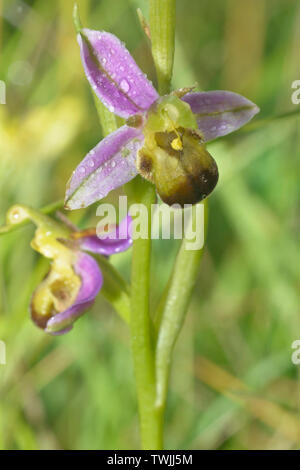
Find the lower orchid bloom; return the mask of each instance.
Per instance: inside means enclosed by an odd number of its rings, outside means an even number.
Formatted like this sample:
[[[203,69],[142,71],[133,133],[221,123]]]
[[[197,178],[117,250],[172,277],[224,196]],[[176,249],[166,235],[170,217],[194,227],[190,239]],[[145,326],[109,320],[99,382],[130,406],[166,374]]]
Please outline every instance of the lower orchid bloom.
[[[160,97],[150,82],[139,68],[130,54],[117,37],[109,33],[83,29],[78,34],[81,56],[86,76],[96,95],[109,110],[127,120],[126,124],[108,136],[89,152],[73,173],[66,190],[66,209],[76,209],[85,207],[104,197],[112,190],[129,181],[139,173],[154,184],[161,199],[168,204],[194,204],[205,198],[216,186],[218,179],[218,169],[216,163],[205,147],[205,143],[234,131],[246,124],[260,110],[256,105],[241,95],[227,91],[193,92],[189,89],[182,89],[165,96]]]
[[[35,324],[46,332],[56,336],[71,331],[74,322],[86,312],[92,305],[103,284],[103,276],[96,260],[84,251],[107,256],[127,250],[131,245],[132,241],[129,233],[131,226],[131,220],[128,215],[116,229],[100,238],[96,235],[95,230],[89,231],[72,231],[67,227],[32,209],[22,205],[11,207],[7,217],[8,224],[18,223],[26,219],[30,219],[38,226],[31,244],[32,248],[51,260],[51,266],[48,274],[33,293],[30,306],[31,316]]]

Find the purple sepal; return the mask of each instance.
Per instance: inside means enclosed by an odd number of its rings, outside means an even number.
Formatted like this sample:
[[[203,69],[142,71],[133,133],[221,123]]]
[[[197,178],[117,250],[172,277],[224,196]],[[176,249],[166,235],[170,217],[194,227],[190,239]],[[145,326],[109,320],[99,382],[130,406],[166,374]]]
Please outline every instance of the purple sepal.
[[[82,61],[87,78],[96,94],[102,102],[110,111],[115,113],[124,118],[127,118],[132,115],[146,111],[159,96],[151,83],[141,71],[128,51],[117,37],[109,33],[96,31],[88,29],[83,29],[81,34],[78,34],[78,41],[80,48]]]
[[[103,278],[97,262],[89,255],[79,252],[78,257],[74,265],[75,272],[81,277],[81,286],[74,304],[66,310],[55,315],[48,320],[45,330],[48,333],[56,335],[63,334],[67,332],[71,329],[73,324],[93,303],[103,284]]]
[[[136,160],[137,153],[143,144],[144,137],[141,130],[124,125],[101,141],[94,149],[90,151],[77,167],[67,185],[65,207],[70,210],[83,208],[106,196],[110,191],[124,184],[129,181],[137,175]]]
[[[244,125],[249,121],[259,112],[259,108],[253,102],[238,94],[228,91],[217,90],[217,91],[189,93],[183,96],[182,100],[186,102],[190,105],[191,109],[196,116],[199,129],[202,134],[205,141],[207,142],[235,131]]]
[[[83,238],[80,244],[81,249],[94,253],[103,255],[108,256],[121,252],[125,251],[132,245],[131,232],[131,228],[132,220],[130,216],[126,216],[121,222],[120,225],[110,232],[102,237],[100,233],[99,236],[89,236]]]

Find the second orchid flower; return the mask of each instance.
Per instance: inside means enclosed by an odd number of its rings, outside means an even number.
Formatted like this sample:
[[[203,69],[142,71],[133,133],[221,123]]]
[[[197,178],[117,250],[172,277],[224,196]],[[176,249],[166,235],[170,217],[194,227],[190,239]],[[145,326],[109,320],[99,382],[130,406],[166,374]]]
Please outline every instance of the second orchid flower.
[[[51,261],[51,266],[49,272],[33,293],[30,306],[31,317],[35,324],[46,332],[55,335],[61,335],[71,330],[74,322],[86,312],[93,304],[103,284],[103,276],[96,260],[86,252],[102,255],[106,257],[126,250],[131,246],[132,242],[130,235],[131,227],[131,220],[130,216],[125,217],[119,226],[113,228],[108,234],[106,230],[100,239],[96,234],[94,229],[82,232],[76,229],[71,231],[70,228],[31,208],[23,205],[16,205],[11,208],[6,216],[8,224],[20,223],[28,218],[38,226],[30,246]]]

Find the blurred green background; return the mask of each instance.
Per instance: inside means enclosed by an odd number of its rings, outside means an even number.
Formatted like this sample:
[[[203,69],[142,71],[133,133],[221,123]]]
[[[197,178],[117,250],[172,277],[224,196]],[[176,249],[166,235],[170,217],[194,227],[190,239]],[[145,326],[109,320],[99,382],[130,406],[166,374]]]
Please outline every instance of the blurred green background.
[[[166,422],[166,447],[182,449],[300,449],[300,367],[291,363],[292,342],[300,338],[300,280],[299,219],[300,120],[295,116],[287,119],[277,119],[255,129],[250,128],[210,144],[209,150],[219,164],[220,182],[209,200],[208,239],[196,287],[182,334],[176,346]],[[100,294],[93,309],[78,322],[73,331],[64,337],[52,338],[37,329],[29,320],[28,309],[31,293],[47,271],[48,263],[28,247],[34,228],[30,226],[0,238],[0,340],[6,341],[7,365],[0,365],[0,449],[131,449],[139,447],[137,414],[128,331]],[[7,85],[7,105],[0,105],[0,223],[4,223],[6,210],[14,203],[21,202],[37,208],[63,197],[65,184],[75,166],[101,137],[101,131],[88,84],[83,73],[72,22],[73,0],[27,1],[4,0],[0,4],[0,77]],[[297,108],[291,102],[292,82],[300,78],[300,3],[296,0],[178,0],[176,51],[173,88],[197,84],[201,90],[226,89],[242,93],[261,107],[261,114],[255,119],[268,118]],[[92,28],[108,30],[121,38],[145,72],[154,80],[153,65],[148,45],[137,19],[136,8],[140,7],[147,17],[147,0],[80,0],[79,5],[84,24]],[[178,245],[172,241],[155,241],[153,252],[153,307],[168,277]],[[70,216],[83,227],[93,225],[96,205],[90,210]],[[130,267],[129,252],[113,258],[113,262],[127,277]]]

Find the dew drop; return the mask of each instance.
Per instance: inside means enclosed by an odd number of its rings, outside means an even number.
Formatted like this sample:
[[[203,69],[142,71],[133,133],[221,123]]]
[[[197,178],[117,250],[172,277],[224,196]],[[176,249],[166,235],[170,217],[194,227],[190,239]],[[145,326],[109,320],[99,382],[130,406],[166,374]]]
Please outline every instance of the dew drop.
[[[92,169],[95,165],[95,164],[93,160],[91,160],[89,161],[89,165]]]
[[[120,86],[123,92],[124,91],[126,94],[129,91],[130,87],[126,79],[122,79],[121,83],[120,81]]]
[[[116,165],[116,163],[114,160],[111,164],[111,166],[113,169]]]

